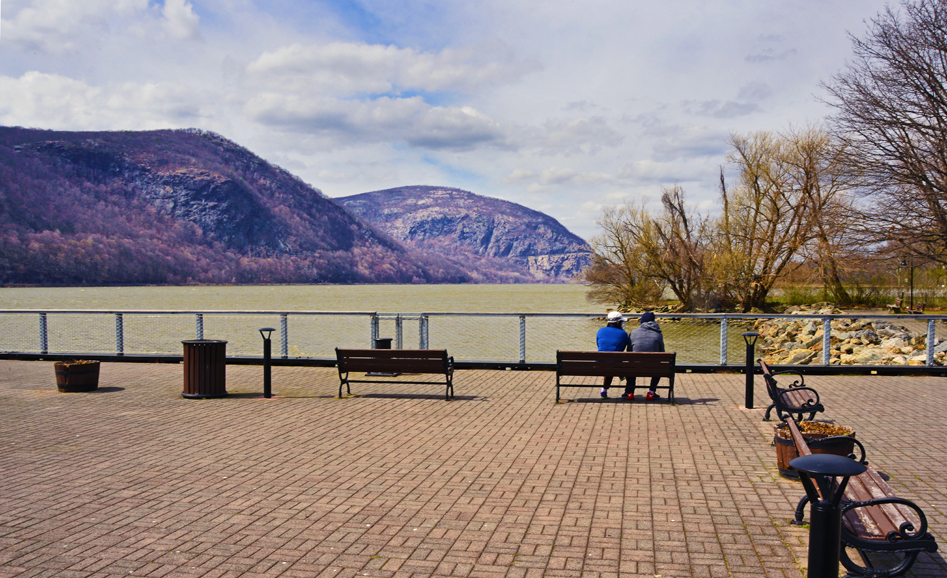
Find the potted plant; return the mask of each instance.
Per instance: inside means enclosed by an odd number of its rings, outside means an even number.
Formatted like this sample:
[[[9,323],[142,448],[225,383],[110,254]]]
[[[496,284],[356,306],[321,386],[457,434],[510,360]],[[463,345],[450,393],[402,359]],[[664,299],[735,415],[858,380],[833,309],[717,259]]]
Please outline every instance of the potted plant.
[[[801,421],[797,424],[810,449],[813,454],[821,453],[839,455],[844,457],[854,454],[855,440],[855,431],[851,428],[819,421]],[[776,448],[777,464],[781,476],[792,478],[798,478],[798,472],[788,464],[799,455],[787,426],[783,423],[775,426],[775,433],[773,443]]]
[[[97,389],[99,377],[100,362],[96,360],[67,360],[54,363],[58,391],[63,392],[85,392]]]

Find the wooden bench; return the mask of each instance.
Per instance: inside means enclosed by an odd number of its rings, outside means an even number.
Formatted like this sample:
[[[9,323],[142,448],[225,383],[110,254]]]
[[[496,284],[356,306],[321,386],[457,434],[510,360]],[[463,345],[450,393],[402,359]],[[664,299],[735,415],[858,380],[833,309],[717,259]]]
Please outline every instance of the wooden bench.
[[[611,352],[589,351],[557,351],[556,366],[556,402],[560,402],[560,387],[602,387],[602,383],[562,383],[561,378],[565,376],[604,377],[625,378],[633,393],[636,386],[634,382],[636,377],[656,377],[667,378],[668,386],[658,386],[658,389],[668,389],[668,400],[674,404],[674,385],[676,352]],[[625,387],[620,385],[613,385],[610,387]]]
[[[926,306],[926,302],[921,302],[917,304],[916,308],[907,310],[909,313],[918,315],[924,313]]]
[[[889,304],[886,306],[890,313],[895,314],[900,314],[903,301],[903,299],[899,298],[895,300],[894,304]]]
[[[818,393],[813,389],[805,386],[803,375],[799,371],[789,370],[773,373],[763,359],[758,359],[770,398],[772,402],[766,409],[763,421],[770,421],[770,413],[775,408],[777,416],[781,421],[785,421],[788,415],[795,416],[796,421],[801,421],[804,414],[809,414],[809,420],[813,419],[818,412],[825,412],[824,408],[820,402]],[[799,378],[786,388],[779,387],[775,379],[775,375],[793,374]]]
[[[934,537],[929,533],[926,517],[921,509],[909,500],[897,497],[894,491],[879,473],[868,465],[864,457],[864,448],[859,443],[862,453],[861,461],[868,469],[863,473],[849,479],[841,503],[842,519],[840,561],[849,572],[848,576],[884,577],[902,575],[910,569],[920,552],[934,552],[938,549]],[[810,443],[814,445],[814,441],[806,441],[795,422],[789,418],[786,422],[800,456],[811,455]],[[872,553],[890,553],[899,554],[904,557],[888,568],[876,568],[867,556]],[[807,494],[800,501],[795,512],[795,524],[803,524],[805,506],[810,500]],[[847,553],[846,547],[856,549],[864,566],[857,565]]]
[[[446,350],[365,349],[342,349],[336,348],[337,364],[340,379],[339,398],[342,398],[342,386],[346,387],[348,394],[351,394],[350,383],[388,383],[427,384],[432,382],[428,381],[405,380],[353,379],[348,376],[351,372],[410,374],[439,374],[445,376],[446,394],[445,399],[449,400],[454,396],[452,379],[454,370],[453,357],[449,357]]]

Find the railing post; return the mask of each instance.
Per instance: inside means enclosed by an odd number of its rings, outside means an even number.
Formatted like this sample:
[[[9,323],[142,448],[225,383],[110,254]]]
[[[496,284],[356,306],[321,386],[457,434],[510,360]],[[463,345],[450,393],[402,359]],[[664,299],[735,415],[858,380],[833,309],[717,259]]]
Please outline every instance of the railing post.
[[[396,349],[403,349],[403,331],[402,318],[401,314],[397,314],[395,319],[396,341]]]
[[[429,319],[427,315],[421,315],[419,318],[419,349],[429,349],[429,345],[428,326]]]
[[[379,334],[379,318],[377,314],[372,314],[370,320],[370,344],[369,348],[375,348],[375,344],[378,338]]]
[[[47,314],[44,312],[39,314],[39,326],[40,348],[42,354],[48,354],[48,335]]]
[[[280,334],[281,344],[280,348],[281,352],[281,357],[285,359],[288,357],[288,313],[280,313]]]
[[[519,363],[525,363],[526,359],[526,315],[519,315]]]
[[[204,340],[204,335],[203,314],[198,313],[194,316],[196,317],[195,323],[196,321],[196,340]]]
[[[823,365],[830,366],[831,358],[831,318],[825,317],[823,320]]]
[[[935,333],[935,319],[928,319],[927,336],[927,348],[926,355],[927,353],[926,366],[934,366],[934,355]]]
[[[725,315],[721,320],[720,335],[720,365],[726,366],[728,361],[728,319]]]
[[[124,355],[124,340],[123,317],[123,313],[116,313],[115,316],[116,344],[116,351],[117,355]]]

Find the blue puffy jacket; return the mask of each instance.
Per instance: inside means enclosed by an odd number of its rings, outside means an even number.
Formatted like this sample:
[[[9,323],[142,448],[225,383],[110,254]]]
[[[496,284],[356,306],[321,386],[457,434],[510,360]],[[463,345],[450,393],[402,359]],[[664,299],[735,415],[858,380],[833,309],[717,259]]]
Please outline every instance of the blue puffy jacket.
[[[630,342],[628,334],[621,328],[611,326],[607,326],[600,329],[597,333],[596,340],[599,351],[624,351],[629,348]]]

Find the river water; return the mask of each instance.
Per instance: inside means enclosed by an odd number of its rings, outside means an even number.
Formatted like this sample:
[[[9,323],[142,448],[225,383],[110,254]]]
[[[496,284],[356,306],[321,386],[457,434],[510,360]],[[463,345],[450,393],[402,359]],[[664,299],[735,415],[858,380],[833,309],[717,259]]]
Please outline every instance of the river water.
[[[587,288],[579,284],[530,284],[526,285],[494,284],[467,284],[461,285],[300,285],[250,286],[26,288],[0,288],[0,309],[97,309],[120,310],[192,310],[371,311],[396,313],[449,312],[521,313],[592,313],[604,311],[603,307],[586,301]]]

